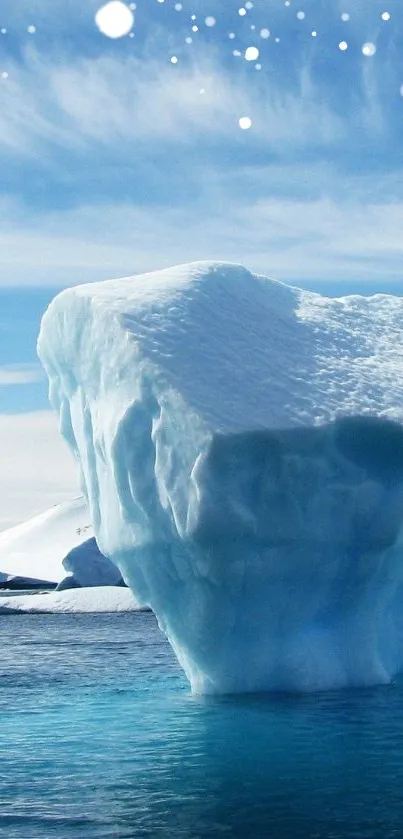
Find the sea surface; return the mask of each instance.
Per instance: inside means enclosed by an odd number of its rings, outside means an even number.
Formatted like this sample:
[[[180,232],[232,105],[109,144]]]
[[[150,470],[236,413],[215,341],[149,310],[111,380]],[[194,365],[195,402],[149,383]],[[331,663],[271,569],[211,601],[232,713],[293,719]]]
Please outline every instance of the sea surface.
[[[260,695],[214,698],[191,697],[186,681],[151,612],[114,615],[28,615],[0,616],[0,835],[6,839],[128,839],[144,837],[171,839],[202,839],[209,837],[288,839],[386,839],[403,836],[403,680],[387,687],[312,695]]]

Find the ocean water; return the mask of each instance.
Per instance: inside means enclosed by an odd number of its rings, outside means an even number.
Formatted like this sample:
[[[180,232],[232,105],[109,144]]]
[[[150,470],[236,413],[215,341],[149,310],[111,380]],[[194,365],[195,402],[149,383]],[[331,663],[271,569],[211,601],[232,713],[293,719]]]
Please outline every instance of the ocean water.
[[[210,837],[289,839],[383,839],[403,836],[403,681],[387,687],[305,696],[270,695],[212,698],[193,697],[170,649],[150,613],[114,615],[21,615],[0,617],[1,658],[0,663],[0,835],[6,839],[128,839],[144,837],[171,839],[204,839]]]

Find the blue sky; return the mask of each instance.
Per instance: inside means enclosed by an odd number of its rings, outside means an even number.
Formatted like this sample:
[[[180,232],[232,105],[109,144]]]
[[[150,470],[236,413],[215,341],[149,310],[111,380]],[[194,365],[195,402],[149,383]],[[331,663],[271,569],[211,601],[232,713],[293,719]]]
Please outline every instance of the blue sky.
[[[401,280],[403,180],[401,176],[403,113],[403,19],[399,0],[289,0],[259,0],[240,17],[241,0],[183,0],[181,11],[175,11],[175,0],[137,0],[132,38],[109,39],[99,32],[93,20],[100,0],[36,0],[3,0],[0,15],[0,75],[0,125],[2,249],[0,284],[64,285],[159,267],[198,258],[228,258],[287,281]],[[261,68],[243,58],[247,46],[259,48]],[[361,54],[363,43],[373,42],[378,50],[371,58]],[[252,119],[251,130],[241,131],[237,122],[244,114]],[[208,14],[217,20],[212,28],[203,23]],[[259,36],[263,27],[271,30],[269,39]],[[349,47],[343,52],[338,46],[344,39]]]
[[[131,35],[112,40],[99,31],[93,18],[102,3],[97,0],[3,0],[0,11],[0,161],[2,174],[0,200],[0,417],[5,436],[15,414],[46,416],[46,387],[35,361],[35,337],[43,307],[58,287],[144,271],[196,259],[226,259],[288,282],[330,290],[401,290],[403,245],[403,19],[400,0],[262,0],[244,4],[239,0],[182,0],[180,10],[175,0],[137,0]],[[258,60],[245,61],[247,47],[259,48]],[[246,116],[253,121],[250,130],[240,130],[239,119]],[[374,44],[371,56],[363,54],[363,44]],[[214,27],[204,23],[208,16],[216,18]]]

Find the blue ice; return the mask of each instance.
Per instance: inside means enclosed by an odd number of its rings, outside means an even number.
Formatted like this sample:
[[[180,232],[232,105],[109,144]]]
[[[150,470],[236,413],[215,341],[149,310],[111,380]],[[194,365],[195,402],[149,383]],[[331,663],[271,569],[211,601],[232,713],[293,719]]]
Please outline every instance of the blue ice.
[[[403,565],[402,546],[403,494],[403,300],[389,295],[332,299],[284,285],[225,263],[196,263],[150,274],[70,289],[57,296],[43,318],[38,349],[50,381],[50,398],[59,415],[61,430],[77,459],[98,546],[116,565],[141,602],[152,607],[196,694],[276,690],[309,691],[389,682],[403,666]]]

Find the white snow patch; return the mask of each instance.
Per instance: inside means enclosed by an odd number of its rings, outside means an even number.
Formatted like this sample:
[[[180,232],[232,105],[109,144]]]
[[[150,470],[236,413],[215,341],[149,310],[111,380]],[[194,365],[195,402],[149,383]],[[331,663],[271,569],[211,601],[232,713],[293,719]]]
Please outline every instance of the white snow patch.
[[[121,587],[107,586],[103,587],[77,588],[58,592],[54,591],[43,593],[37,593],[28,595],[0,597],[0,614],[9,612],[36,613],[96,613],[142,611],[142,609],[129,589]]]
[[[93,536],[93,530],[87,504],[84,498],[80,496],[67,502],[62,503],[23,523],[0,533],[0,570],[10,575],[26,577],[58,583],[66,576],[66,570],[63,566],[63,560],[71,549]]]

